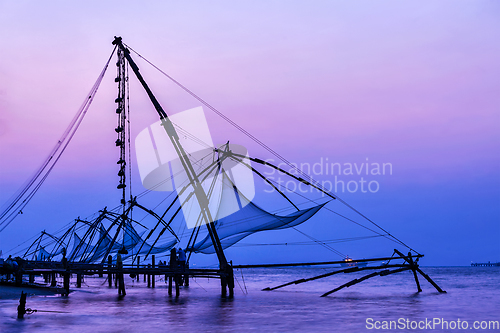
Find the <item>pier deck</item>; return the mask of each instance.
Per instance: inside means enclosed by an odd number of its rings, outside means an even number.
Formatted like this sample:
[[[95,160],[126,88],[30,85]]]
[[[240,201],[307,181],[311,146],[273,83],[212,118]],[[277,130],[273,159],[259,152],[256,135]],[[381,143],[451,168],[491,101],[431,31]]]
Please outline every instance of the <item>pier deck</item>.
[[[471,266],[474,267],[491,267],[495,266],[496,267],[500,267],[500,262],[493,263],[489,262],[485,263],[471,263]]]
[[[76,284],[77,288],[81,286],[82,277],[96,275],[103,276],[107,275],[110,287],[113,279],[117,279],[120,274],[124,274],[135,275],[138,279],[142,274],[148,282],[148,287],[155,287],[154,276],[160,275],[169,279],[169,291],[174,283],[177,297],[179,294],[179,286],[184,284],[189,285],[189,278],[193,277],[221,279],[222,295],[226,295],[225,291],[226,286],[229,287],[229,295],[232,296],[232,283],[227,283],[233,279],[232,273],[232,269],[227,270],[213,269],[172,267],[168,265],[164,265],[144,264],[140,265],[124,264],[123,269],[119,269],[113,264],[105,263],[95,264],[91,263],[48,261],[23,261],[16,271],[4,267],[0,267],[0,274],[9,274],[14,276],[16,285],[21,286],[23,282],[23,276],[29,276],[29,281],[34,282],[34,276],[49,276],[49,279],[57,274],[64,276],[64,286],[62,290],[69,294],[69,287],[71,278],[76,276]]]

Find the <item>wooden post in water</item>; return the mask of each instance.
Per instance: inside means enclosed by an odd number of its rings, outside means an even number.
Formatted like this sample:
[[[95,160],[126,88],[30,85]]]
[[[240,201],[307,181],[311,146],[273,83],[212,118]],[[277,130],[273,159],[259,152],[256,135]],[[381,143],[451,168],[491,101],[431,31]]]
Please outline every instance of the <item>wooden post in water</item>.
[[[418,278],[416,270],[416,267],[418,267],[415,262],[412,258],[412,256],[411,252],[408,252],[408,259],[410,263],[411,269],[413,273],[414,277],[417,287],[418,292],[422,292]]]
[[[137,267],[139,270],[140,266],[140,256],[137,256]],[[136,278],[137,280],[138,283],[139,281],[139,276],[140,274],[138,273]]]
[[[81,272],[78,272],[77,275],[77,279],[76,286],[77,288],[81,288],[82,282],[82,276]]]
[[[151,273],[150,275],[148,271],[147,276],[147,286],[148,288],[151,287]],[[148,264],[148,270],[151,269],[151,264]]]
[[[34,274],[29,274],[29,283],[34,283],[35,278]]]
[[[16,272],[15,275],[15,283],[16,287],[20,287],[22,284],[22,273],[20,272]]]
[[[225,276],[223,275],[221,275],[221,297],[226,297],[227,291],[226,286],[227,288],[227,281]]]
[[[69,295],[70,289],[70,274],[69,272],[65,272],[63,276],[63,286],[66,292],[66,295]]]
[[[227,280],[229,292],[229,298],[233,298],[234,294],[234,275],[232,266],[232,262],[231,260],[230,264],[227,269],[228,273],[228,278]]]
[[[180,293],[180,287],[179,287],[181,275],[176,274],[174,277],[175,283],[176,297],[179,297]]]
[[[189,287],[189,275],[186,273],[184,276],[184,285],[187,287]],[[189,263],[186,263],[186,270],[189,270]]]
[[[51,273],[51,285],[49,286],[54,287],[56,286],[57,279],[56,281],[56,275],[55,273]]]
[[[152,288],[155,288],[155,276],[154,272],[151,276],[152,282]],[[152,267],[154,270],[155,266],[155,255],[152,255]]]
[[[169,270],[172,272],[170,273],[174,275],[169,275],[169,288],[168,295],[171,296],[172,294],[172,279],[175,279],[174,283],[176,284],[176,290],[177,288],[177,280],[176,282],[177,277],[175,273],[174,272],[177,271],[177,264],[176,249],[172,248],[170,252]],[[177,289],[176,292],[177,294]]]
[[[110,254],[108,257],[108,286],[111,287],[112,287],[112,273],[110,273],[110,269],[112,268],[112,257]]]
[[[402,253],[396,249],[394,249],[394,253],[396,253],[408,263],[413,273],[417,288],[418,292],[422,292],[418,278],[416,269],[417,271],[418,266],[412,257],[411,251],[409,252],[407,257]],[[418,260],[418,259],[419,258],[415,259]]]
[[[26,298],[27,294],[22,291],[21,296],[17,310],[18,310],[18,319],[24,319],[24,315],[26,312]]]
[[[435,287],[438,292],[442,293],[446,293],[446,291],[442,290],[432,279],[419,268],[416,268],[417,271],[430,283]]]
[[[222,297],[226,297],[227,293],[227,288],[226,290],[227,284],[226,277],[221,277],[220,279],[221,291],[221,295]]]

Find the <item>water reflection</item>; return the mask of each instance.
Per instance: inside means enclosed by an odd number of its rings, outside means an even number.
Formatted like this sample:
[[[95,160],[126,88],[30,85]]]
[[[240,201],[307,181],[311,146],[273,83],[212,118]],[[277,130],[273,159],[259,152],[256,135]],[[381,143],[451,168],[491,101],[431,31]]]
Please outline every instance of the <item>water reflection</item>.
[[[413,277],[403,274],[357,285],[326,297],[318,297],[323,293],[345,282],[341,279],[334,279],[305,284],[270,292],[259,291],[265,287],[316,274],[315,270],[276,270],[244,272],[248,295],[235,288],[235,299],[220,298],[220,284],[200,279],[187,288],[181,287],[180,297],[169,296],[167,286],[159,283],[155,289],[146,287],[143,281],[127,284],[127,294],[123,299],[118,298],[117,289],[104,287],[102,279],[87,278],[85,287],[72,293],[69,297],[29,297],[27,306],[36,309],[64,311],[69,313],[36,313],[23,321],[16,321],[17,300],[0,300],[0,332],[90,332],[143,331],[147,333],[168,331],[185,332],[197,332],[216,331],[220,332],[258,330],[285,332],[310,331],[321,331],[364,332],[367,317],[377,320],[397,320],[402,317],[416,320],[437,317],[453,320],[457,318],[475,320],[498,320],[497,315],[500,311],[500,270],[477,271],[474,275],[469,268],[426,269],[430,275],[447,290],[448,294],[438,294],[426,282],[422,283],[423,293],[416,293]]]

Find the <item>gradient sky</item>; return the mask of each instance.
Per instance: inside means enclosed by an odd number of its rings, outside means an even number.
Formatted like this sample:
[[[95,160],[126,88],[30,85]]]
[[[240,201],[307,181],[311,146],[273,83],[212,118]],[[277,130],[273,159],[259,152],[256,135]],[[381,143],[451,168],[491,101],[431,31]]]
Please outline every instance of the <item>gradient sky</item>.
[[[314,164],[322,159],[342,163],[362,163],[366,161],[393,164],[393,174],[369,178],[380,182],[378,193],[338,193],[350,203],[426,256],[424,265],[467,265],[472,261],[500,261],[500,41],[500,5],[495,1],[196,1],[188,2],[164,1],[140,3],[132,1],[39,2],[0,1],[0,200],[2,205],[36,169],[59,138],[90,89],[111,52],[113,36],[121,35],[125,42],[292,162]],[[43,230],[55,230],[78,216],[86,216],[99,209],[118,204],[116,165],[114,97],[117,93],[112,65],[80,131],[40,192],[19,218],[0,234],[0,249],[6,251]],[[200,105],[138,60],[141,70],[168,113],[175,113]],[[272,157],[211,112],[206,114],[214,141],[244,144],[254,157]],[[158,119],[144,93],[132,78],[132,117],[135,134]],[[329,252],[302,249],[300,255],[286,257],[287,250],[272,248],[276,261],[295,261],[299,258],[329,259]],[[268,249],[247,253],[235,249],[235,262],[265,261]],[[303,228],[314,233],[333,221],[322,215]],[[368,258],[371,248],[359,246],[349,254]],[[330,238],[343,237],[329,224]],[[318,175],[318,180],[333,180],[332,175]]]

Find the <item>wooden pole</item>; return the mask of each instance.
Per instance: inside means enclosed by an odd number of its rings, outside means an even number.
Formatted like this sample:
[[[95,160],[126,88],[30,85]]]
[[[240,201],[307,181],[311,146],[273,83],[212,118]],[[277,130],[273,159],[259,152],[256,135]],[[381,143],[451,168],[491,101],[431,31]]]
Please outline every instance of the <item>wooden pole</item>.
[[[175,282],[176,298],[179,297],[180,293],[180,289],[179,284],[180,276],[176,274],[174,277]]]
[[[154,272],[151,276],[152,284],[152,288],[155,288],[155,276]],[[152,255],[152,267],[154,270],[155,266],[155,255]]]
[[[76,286],[77,288],[81,288],[82,280],[82,275],[79,271],[77,274],[77,282]]]
[[[422,292],[422,291],[418,278],[416,268],[418,266],[414,260],[413,261],[411,252],[408,252],[408,258],[410,262],[411,267],[417,287],[418,292]]]
[[[168,295],[171,296],[172,294],[172,276],[169,276],[168,279]]]
[[[137,256],[137,267],[139,270],[140,266],[140,256]],[[140,275],[138,272],[137,277],[137,282],[139,282],[139,275]]]
[[[167,115],[147,84],[139,71],[139,68],[130,55],[130,51],[123,45],[121,37],[116,37],[112,43],[118,46],[122,51],[130,66],[133,71],[148,95],[160,118],[166,133],[169,137],[173,147],[174,147],[188,177],[190,183],[194,190],[194,193],[198,201],[202,216],[213,244],[221,269],[225,269],[228,264],[213,221],[209,207],[209,201],[196,172],[182,145],[176,130]]]
[[[148,273],[147,276],[147,286],[148,288],[151,287],[151,274]],[[151,264],[148,264],[148,271],[151,267]]]
[[[227,291],[226,286],[227,288],[227,281],[225,276],[223,275],[221,275],[221,295],[222,297],[226,297]]]
[[[332,293],[333,293],[343,288],[352,286],[353,285],[361,282],[372,277],[378,276],[381,272],[375,272],[368,275],[362,277],[358,279],[355,279],[336,288],[321,295],[321,297],[325,297]]]
[[[360,267],[356,266],[338,270],[331,272],[323,274],[310,278],[304,279],[304,278],[289,282],[272,288],[268,287],[263,289],[263,291],[270,291],[274,290],[294,284],[298,284],[307,282],[323,278],[337,274],[342,273],[348,273],[366,270],[380,269],[387,268],[394,268],[405,267],[405,265],[397,265],[394,264],[390,265],[384,265],[374,266]]]
[[[66,292],[66,295],[69,295],[70,289],[70,274],[69,272],[65,272],[63,276],[63,285]]]
[[[26,312],[26,298],[27,294],[22,291],[20,301],[17,309],[18,311],[18,319],[24,319],[24,315]]]
[[[173,276],[171,275],[169,277],[169,291],[168,293],[170,297],[172,294],[172,279],[176,280],[177,278],[176,274],[174,273],[178,270],[177,269],[176,249],[172,248],[170,252],[170,259],[169,266],[171,274],[172,274],[173,272]],[[177,281],[174,281],[176,285],[176,290],[177,288]]]
[[[51,273],[51,285],[49,286],[54,287],[56,286],[56,282],[57,282],[55,273]]]
[[[15,284],[18,288],[19,287],[22,285],[22,273],[20,272],[16,272],[15,275]]]
[[[256,268],[277,267],[281,267],[304,266],[323,265],[342,264],[346,262],[343,260],[341,261],[320,262],[298,263],[272,264],[245,265],[235,265],[232,267],[238,269],[245,268]],[[351,263],[370,262],[377,261],[383,261],[394,260],[396,257],[380,257],[382,258],[359,259],[355,259],[349,262]],[[420,254],[412,256],[415,258],[421,258],[425,256]]]
[[[234,275],[232,266],[232,262],[231,260],[230,264],[227,269],[228,273],[228,278],[227,280],[229,292],[229,298],[233,298],[234,294]]]
[[[419,268],[416,268],[417,271],[430,283],[435,287],[438,292],[442,293],[446,293],[446,291],[442,290],[432,279]]]
[[[416,263],[412,258],[411,252],[408,252],[408,257],[404,256],[405,255],[396,249],[394,249],[395,254],[396,253],[406,261],[407,261],[411,268],[413,272],[416,283],[417,284],[418,292],[422,291],[418,280],[417,271],[421,273],[424,278],[426,278],[439,292],[443,292],[439,286],[432,281],[428,276],[419,269],[417,264]],[[416,256],[418,261],[419,257],[417,256]]]
[[[186,273],[184,276],[184,285],[187,287],[189,287],[189,274]],[[186,270],[189,270],[189,263],[186,263]]]
[[[408,267],[403,267],[398,269],[392,270],[393,271],[387,269],[383,271],[375,272],[357,279],[355,279],[339,287],[327,292],[322,295],[321,296],[321,297],[325,297],[337,291],[346,287],[349,287],[365,280],[379,275],[382,276],[386,276],[392,274],[400,272],[411,269]]]
[[[111,287],[112,287],[112,273],[111,275],[110,271],[112,267],[112,257],[110,254],[108,257],[108,286]]]

